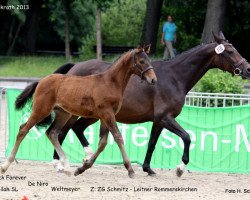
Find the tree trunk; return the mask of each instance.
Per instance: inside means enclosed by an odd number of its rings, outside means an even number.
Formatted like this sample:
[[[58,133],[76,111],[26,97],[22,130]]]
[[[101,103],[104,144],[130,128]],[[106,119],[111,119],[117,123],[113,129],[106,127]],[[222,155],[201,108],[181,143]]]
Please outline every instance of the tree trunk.
[[[149,53],[155,53],[157,41],[157,37],[158,33],[159,25],[161,14],[161,10],[163,2],[163,0],[147,0],[147,8],[144,22],[143,31],[142,29],[141,43],[151,44],[151,52]]]
[[[218,35],[219,33],[219,31],[223,31],[223,26],[225,14],[225,10],[226,2],[225,0],[208,0],[207,10],[206,15],[205,23],[202,35],[202,41],[204,44],[212,42],[214,40],[212,32],[213,32]]]
[[[21,28],[23,24],[23,23],[24,22],[20,21],[16,30],[16,32],[12,42],[11,43],[7,51],[7,56],[10,56],[12,53],[17,39]]]
[[[65,57],[67,61],[70,61],[71,60],[70,47],[70,34],[69,30],[70,24],[70,1],[68,0],[66,0],[65,7],[66,16],[65,23]]]
[[[27,16],[25,26],[26,33],[25,40],[26,38],[25,47],[26,51],[28,54],[32,54],[35,52],[36,48],[37,33],[39,28],[39,18],[41,10],[41,5],[42,7],[43,0],[39,0],[33,1],[34,0],[29,0],[30,9],[27,12]]]
[[[97,47],[97,58],[98,60],[102,60],[102,40],[101,25],[101,11],[98,7],[96,13],[96,29],[97,33],[96,31]]]

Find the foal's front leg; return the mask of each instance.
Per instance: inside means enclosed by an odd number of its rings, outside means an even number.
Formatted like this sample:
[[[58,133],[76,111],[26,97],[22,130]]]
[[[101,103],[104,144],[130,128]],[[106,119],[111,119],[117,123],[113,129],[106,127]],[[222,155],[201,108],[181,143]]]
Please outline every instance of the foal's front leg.
[[[74,174],[76,176],[82,173],[86,170],[91,167],[99,155],[104,149],[106,147],[108,135],[108,130],[103,123],[102,123],[100,127],[100,138],[97,151],[89,158],[84,161],[83,166],[77,169]]]
[[[135,174],[133,169],[131,165],[131,163],[128,157],[124,147],[124,141],[116,123],[115,117],[114,113],[110,112],[105,112],[103,116],[102,120],[105,124],[106,126],[112,134],[122,154],[124,165],[127,170],[128,170],[128,174],[130,178],[133,178]]]

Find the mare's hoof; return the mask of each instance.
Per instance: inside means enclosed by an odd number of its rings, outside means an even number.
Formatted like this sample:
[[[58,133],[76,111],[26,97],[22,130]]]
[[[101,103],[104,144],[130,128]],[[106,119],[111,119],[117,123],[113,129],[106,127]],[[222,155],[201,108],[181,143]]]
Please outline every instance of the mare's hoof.
[[[149,169],[148,171],[148,175],[152,177],[155,177],[156,175],[156,174],[153,170]]]
[[[3,169],[2,165],[0,168],[1,175],[2,173],[3,175],[6,171],[7,170]]]
[[[181,164],[178,165],[176,169],[176,173],[177,177],[181,177],[185,170],[186,166],[182,161]]]
[[[177,166],[176,173],[177,177],[181,177],[184,172],[183,170],[182,170],[178,167]]]
[[[128,175],[130,178],[134,178],[135,176],[135,172],[133,171],[131,172],[129,172]]]

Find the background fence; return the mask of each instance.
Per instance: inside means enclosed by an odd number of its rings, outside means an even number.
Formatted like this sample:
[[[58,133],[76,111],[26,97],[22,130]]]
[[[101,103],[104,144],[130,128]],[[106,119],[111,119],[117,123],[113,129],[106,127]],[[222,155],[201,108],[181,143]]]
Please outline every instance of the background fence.
[[[241,106],[220,108],[216,107],[212,108],[204,107],[185,106],[177,120],[186,130],[190,135],[192,141],[190,149],[190,163],[187,167],[191,170],[208,171],[231,172],[250,173],[250,161],[249,157],[250,149],[250,106]],[[132,162],[142,164],[146,153],[152,123],[144,123],[132,125],[119,124],[119,128],[124,138],[126,150]],[[183,144],[180,138],[164,129],[157,144],[152,160],[152,167],[161,168],[175,168],[181,160],[183,149]],[[23,159],[51,161],[53,149],[45,134],[45,129],[38,129],[34,127],[27,136],[20,147],[17,158]],[[14,144],[19,125],[26,121],[29,116],[31,110],[29,106],[17,113],[13,107],[16,96],[20,93],[20,90],[7,89],[9,120],[9,130],[10,136],[8,140],[8,147],[6,153],[8,156]],[[81,162],[84,155],[82,147],[72,131],[66,138],[63,147],[69,157],[71,162]],[[109,136],[107,147],[97,160],[97,163],[105,163],[109,164],[122,163],[122,158],[119,150],[112,137],[113,136]],[[96,149],[98,143],[99,129],[99,123],[95,123],[84,132],[91,146]]]

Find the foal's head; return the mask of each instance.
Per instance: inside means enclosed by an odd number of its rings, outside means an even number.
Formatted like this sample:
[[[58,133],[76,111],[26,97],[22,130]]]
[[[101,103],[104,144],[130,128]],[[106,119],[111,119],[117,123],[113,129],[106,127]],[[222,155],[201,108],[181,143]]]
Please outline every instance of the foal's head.
[[[147,55],[150,49],[150,45],[146,46],[140,46],[133,50],[132,51],[133,61],[132,59],[133,68],[133,72],[137,75],[141,77],[141,79],[145,79],[149,84],[155,84],[157,80],[155,73],[152,66],[149,58]]]
[[[214,35],[214,38],[218,45],[216,46],[215,51],[214,62],[213,64],[221,68],[222,70],[227,71],[233,74],[234,75],[238,75],[249,79],[250,77],[250,66],[248,62],[243,58],[233,46],[233,45],[226,40],[222,32],[221,31],[219,36]]]

